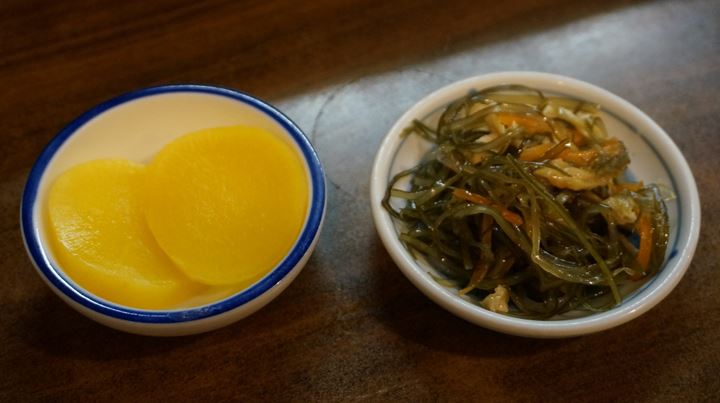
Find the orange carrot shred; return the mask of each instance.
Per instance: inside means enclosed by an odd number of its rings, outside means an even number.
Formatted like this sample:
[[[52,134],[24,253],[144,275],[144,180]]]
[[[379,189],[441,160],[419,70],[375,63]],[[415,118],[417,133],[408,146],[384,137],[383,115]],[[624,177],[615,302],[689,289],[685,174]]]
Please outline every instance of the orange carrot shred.
[[[542,158],[549,149],[551,148],[552,144],[548,143],[543,143],[531,147],[525,148],[520,152],[519,159],[523,161],[536,161]]]
[[[649,264],[652,249],[653,235],[653,229],[648,214],[642,212],[636,226],[640,238],[638,251],[636,257],[636,261],[643,270],[646,270]]]
[[[613,195],[614,194],[627,190],[633,192],[637,192],[641,190],[645,187],[643,181],[632,183],[633,182],[624,183],[610,183],[610,190]]]
[[[503,218],[512,224],[518,226],[522,225],[524,221],[523,221],[522,217],[499,204],[494,202],[490,199],[478,194],[462,189],[455,189],[453,192],[453,196],[460,199],[474,203],[491,207],[497,210]]]
[[[552,133],[552,130],[548,124],[543,119],[532,116],[513,113],[501,112],[496,114],[499,122],[506,126],[511,126],[513,122],[522,127],[529,133],[546,133],[544,132]]]
[[[577,166],[587,166],[591,164],[598,156],[597,151],[591,149],[589,150],[574,150],[567,148],[560,153],[559,157],[565,161],[573,164]]]
[[[582,133],[574,129],[573,128],[573,133],[571,137],[571,140],[573,144],[579,147],[581,147],[585,145],[587,141],[586,140],[586,139]]]

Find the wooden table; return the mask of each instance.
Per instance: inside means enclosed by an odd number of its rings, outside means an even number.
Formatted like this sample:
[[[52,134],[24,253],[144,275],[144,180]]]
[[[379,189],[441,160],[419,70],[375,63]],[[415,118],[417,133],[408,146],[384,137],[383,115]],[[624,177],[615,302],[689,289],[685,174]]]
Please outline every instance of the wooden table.
[[[51,400],[181,401],[186,399],[260,401],[717,401],[720,390],[720,216],[712,210],[720,206],[720,107],[720,1],[663,2],[534,0],[491,2],[467,1],[176,1],[5,1],[0,6],[0,151],[0,265],[0,401]],[[568,75],[602,86],[635,104],[663,126],[684,153],[697,179],[704,213],[700,242],[693,262],[682,282],[664,302],[643,316],[616,329],[589,336],[560,340],[536,340],[506,336],[466,323],[431,302],[404,278],[382,247],[369,216],[368,181],[373,156],[384,134],[401,113],[423,95],[460,78],[500,70],[538,70]],[[19,199],[27,173],[42,148],[62,126],[92,105],[129,90],[162,83],[206,83],[237,88],[268,100],[289,114],[311,137],[327,170],[329,185],[328,217],[315,254],[299,277],[282,295],[251,318],[206,335],[169,339],[147,338],[115,332],[88,320],[61,302],[41,281],[24,252],[18,224]]]

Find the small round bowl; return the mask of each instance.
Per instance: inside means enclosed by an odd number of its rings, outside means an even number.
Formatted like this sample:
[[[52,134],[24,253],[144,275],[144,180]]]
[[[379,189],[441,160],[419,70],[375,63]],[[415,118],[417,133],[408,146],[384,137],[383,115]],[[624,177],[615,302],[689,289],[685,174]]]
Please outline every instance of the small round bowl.
[[[251,314],[267,304],[284,290],[300,272],[315,247],[324,217],[326,205],[325,176],[318,156],[305,135],[292,121],[266,102],[237,91],[216,87],[196,85],[172,85],[143,89],[125,94],[101,104],[77,118],[52,139],[33,166],[27,181],[21,205],[21,228],[27,252],[42,278],[58,296],[79,312],[96,321],[113,328],[133,333],[160,336],[176,336],[205,332],[227,325]],[[286,140],[304,160],[310,191],[308,209],[303,227],[292,249],[276,267],[255,284],[231,296],[203,306],[167,311],[134,309],[107,301],[84,290],[63,272],[48,245],[46,224],[42,218],[49,186],[60,173],[81,162],[102,158],[124,158],[139,162],[147,162],[166,144],[181,135],[201,129],[233,125],[250,125],[265,129]]]
[[[393,126],[382,143],[374,163],[370,186],[372,209],[376,228],[388,252],[407,278],[427,296],[452,313],[475,324],[497,331],[520,336],[547,338],[569,337],[601,331],[623,324],[646,312],[665,298],[678,283],[689,266],[698,241],[700,225],[700,203],[695,181],[686,161],[677,147],[663,130],[645,114],[625,100],[603,89],[581,81],[557,75],[531,72],[503,72],[473,77],[447,86],[429,95],[410,108]],[[591,314],[575,311],[547,320],[530,320],[494,313],[458,297],[458,290],[448,288],[435,281],[431,275],[443,277],[425,262],[415,260],[398,238],[398,228],[381,203],[390,179],[397,173],[416,165],[432,145],[416,136],[401,137],[402,131],[415,119],[432,121],[452,101],[473,91],[501,84],[521,84],[540,89],[547,93],[583,99],[601,105],[601,114],[609,133],[625,143],[631,158],[628,175],[636,179],[667,186],[676,197],[667,203],[670,225],[670,237],[666,262],[659,273],[640,287],[624,297],[622,303],[605,312]]]

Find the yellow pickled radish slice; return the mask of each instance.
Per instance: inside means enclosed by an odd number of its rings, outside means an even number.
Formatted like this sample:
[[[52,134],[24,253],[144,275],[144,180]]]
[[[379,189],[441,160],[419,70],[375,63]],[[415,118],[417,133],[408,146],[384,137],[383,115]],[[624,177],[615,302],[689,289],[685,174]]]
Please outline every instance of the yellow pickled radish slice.
[[[297,152],[289,145],[271,133],[259,128],[236,126],[203,130],[183,136],[165,146],[155,157],[148,167],[145,212],[149,226],[160,246],[188,277],[204,284],[248,286],[261,278],[277,265],[293,246],[304,222],[308,201],[308,184],[303,163]]]
[[[57,260],[68,276],[89,292],[116,303],[142,309],[162,309],[173,308],[204,288],[188,279],[159,248],[148,228],[143,213],[141,197],[146,171],[143,165],[124,160],[97,160],[78,165],[63,173],[54,183],[49,191],[48,206],[49,223],[56,237],[50,237]]]

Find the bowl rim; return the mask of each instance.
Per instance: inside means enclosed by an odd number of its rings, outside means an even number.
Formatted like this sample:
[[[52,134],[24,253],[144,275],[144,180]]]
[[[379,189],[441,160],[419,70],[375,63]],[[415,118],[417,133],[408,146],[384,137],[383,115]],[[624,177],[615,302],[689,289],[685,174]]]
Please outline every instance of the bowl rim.
[[[153,324],[167,324],[189,322],[216,316],[231,311],[252,301],[270,290],[284,279],[297,265],[312,245],[320,230],[326,206],[326,193],[325,176],[319,157],[305,134],[294,122],[273,106],[259,98],[237,90],[215,86],[199,84],[173,84],[145,88],[124,93],[101,103],[76,118],[55,135],[45,147],[30,170],[20,202],[20,226],[25,247],[38,271],[50,285],[72,301],[94,312],[125,321]],[[173,93],[208,94],[227,98],[242,103],[259,111],[279,124],[298,147],[308,167],[312,193],[307,220],[293,247],[283,260],[263,278],[245,290],[216,302],[186,309],[164,310],[147,310],[128,307],[107,301],[77,287],[65,279],[51,262],[40,240],[38,229],[35,225],[34,214],[40,183],[48,165],[62,145],[84,125],[105,112],[123,104],[148,97]]]
[[[371,175],[370,192],[371,207],[376,229],[387,251],[403,273],[416,287],[432,300],[459,317],[486,328],[514,335],[534,337],[569,337],[601,331],[623,324],[649,310],[667,296],[678,283],[689,266],[699,238],[700,220],[699,196],[693,175],[683,155],[667,133],[643,112],[619,96],[587,82],[556,74],[527,71],[508,71],[477,75],[447,85],[425,96],[407,110],[393,125],[384,138],[376,155]],[[546,321],[518,318],[492,312],[462,299],[431,279],[410,255],[398,239],[393,220],[380,204],[387,185],[387,179],[398,150],[403,143],[397,139],[402,130],[411,119],[420,117],[430,109],[442,107],[459,92],[489,86],[509,83],[534,85],[551,92],[584,92],[610,101],[652,131],[652,135],[660,144],[652,144],[642,133],[642,137],[659,157],[657,147],[661,147],[665,154],[672,156],[671,162],[660,158],[680,193],[687,199],[687,206],[678,207],[678,235],[676,243],[679,250],[675,263],[646,283],[632,298],[624,300],[622,304],[605,312],[587,315],[579,318]]]

